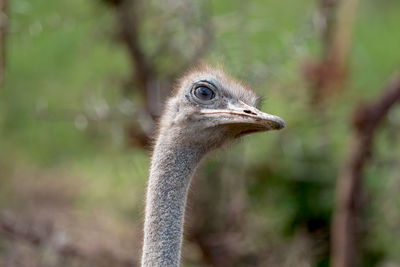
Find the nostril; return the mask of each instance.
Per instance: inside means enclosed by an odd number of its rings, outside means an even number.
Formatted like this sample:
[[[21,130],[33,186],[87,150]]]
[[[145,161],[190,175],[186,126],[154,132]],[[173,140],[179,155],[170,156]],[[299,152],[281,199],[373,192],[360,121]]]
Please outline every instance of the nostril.
[[[256,115],[255,113],[249,110],[243,110],[244,113]]]

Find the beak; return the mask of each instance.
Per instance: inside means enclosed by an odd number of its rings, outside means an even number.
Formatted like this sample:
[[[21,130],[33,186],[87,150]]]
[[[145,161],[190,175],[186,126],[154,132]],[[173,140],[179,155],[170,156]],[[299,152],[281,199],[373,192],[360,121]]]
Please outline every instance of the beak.
[[[201,113],[209,117],[217,117],[223,121],[219,124],[234,125],[241,126],[242,130],[239,135],[240,136],[251,133],[255,132],[259,132],[273,130],[278,130],[284,128],[285,124],[284,120],[277,116],[263,112],[240,101],[234,104],[229,104],[226,109],[203,109]]]

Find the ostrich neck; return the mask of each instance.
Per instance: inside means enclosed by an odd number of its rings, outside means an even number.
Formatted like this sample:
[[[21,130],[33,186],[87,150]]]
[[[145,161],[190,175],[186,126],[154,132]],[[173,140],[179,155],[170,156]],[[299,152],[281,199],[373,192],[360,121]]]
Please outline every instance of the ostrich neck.
[[[173,135],[172,131],[168,131],[167,135],[160,134],[155,147],[152,159],[146,199],[146,211],[144,229],[144,239],[142,261],[142,266],[149,267],[166,266],[170,267],[179,266],[182,240],[184,217],[187,194],[191,178],[199,162],[205,153],[201,147],[184,145],[178,134]]]

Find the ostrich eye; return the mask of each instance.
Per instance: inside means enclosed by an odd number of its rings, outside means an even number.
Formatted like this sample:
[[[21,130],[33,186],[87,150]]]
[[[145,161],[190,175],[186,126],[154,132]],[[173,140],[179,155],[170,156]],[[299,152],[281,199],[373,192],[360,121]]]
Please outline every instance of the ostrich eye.
[[[194,94],[199,100],[206,101],[210,100],[216,97],[214,91],[209,88],[204,86],[199,86],[201,87],[198,87],[194,90]]]

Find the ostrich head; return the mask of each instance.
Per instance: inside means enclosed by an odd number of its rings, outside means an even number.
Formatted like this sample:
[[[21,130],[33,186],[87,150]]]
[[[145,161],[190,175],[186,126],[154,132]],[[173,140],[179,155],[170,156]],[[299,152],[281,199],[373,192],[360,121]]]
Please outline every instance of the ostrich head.
[[[250,133],[281,129],[285,126],[285,122],[279,117],[262,112],[256,108],[259,99],[252,90],[227,75],[220,69],[214,69],[206,66],[188,73],[179,82],[174,95],[167,103],[166,108],[160,122],[160,133],[176,136],[179,136],[179,140],[174,140],[176,142],[202,146],[206,151],[216,148],[232,140]]]

